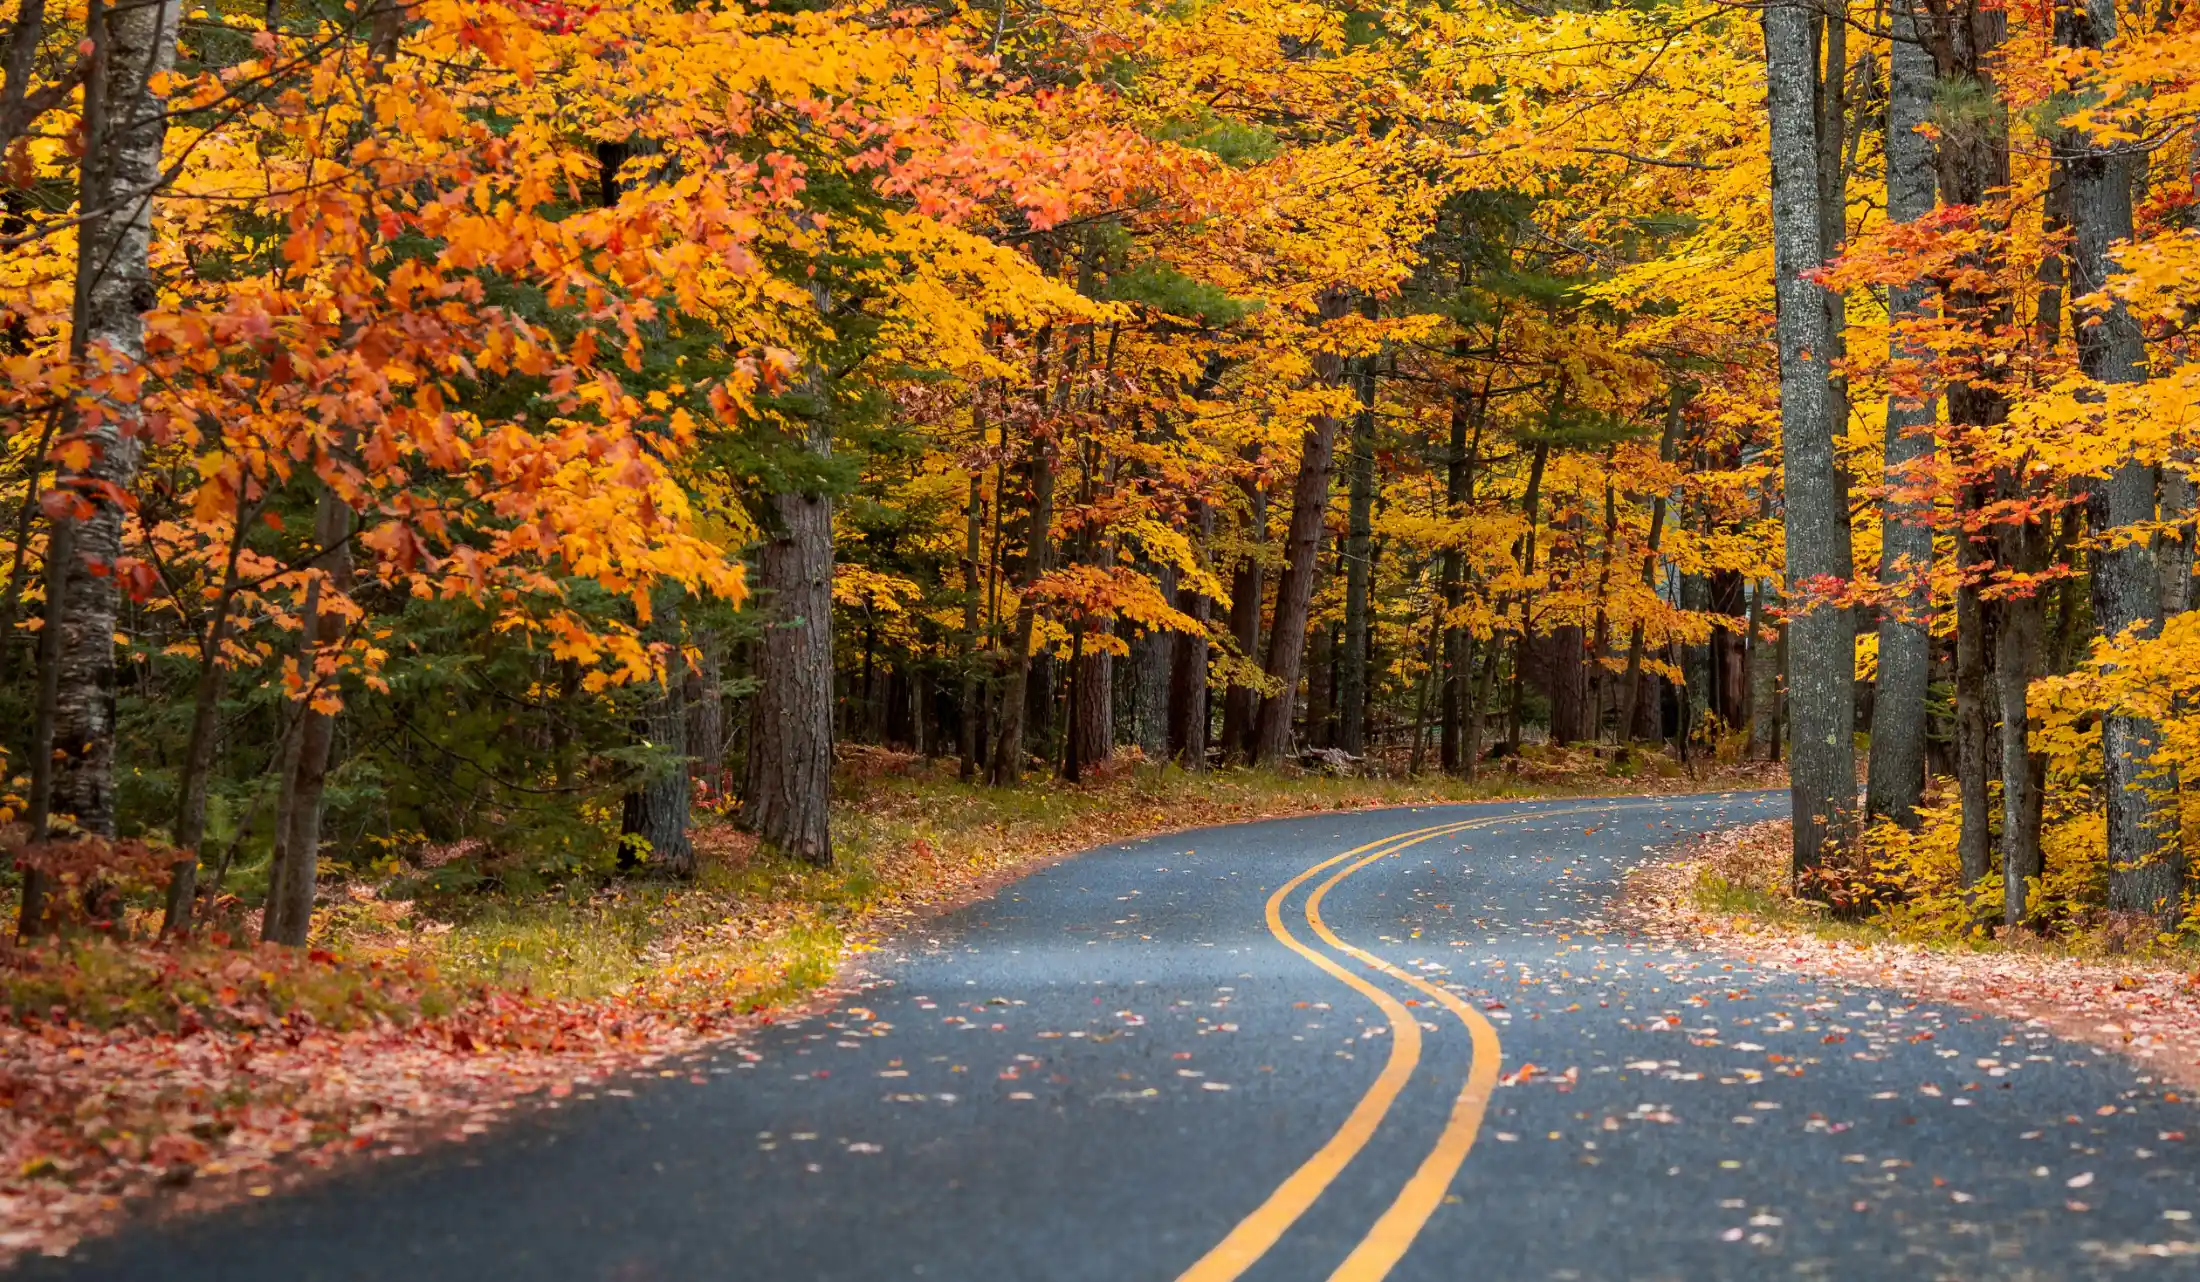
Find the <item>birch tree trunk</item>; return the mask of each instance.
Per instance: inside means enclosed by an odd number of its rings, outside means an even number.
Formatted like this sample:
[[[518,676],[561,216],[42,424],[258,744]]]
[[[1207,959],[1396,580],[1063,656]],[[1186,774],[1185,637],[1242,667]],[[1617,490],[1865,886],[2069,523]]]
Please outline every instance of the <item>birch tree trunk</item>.
[[[2174,806],[2176,783],[2156,763],[2162,732],[2153,719],[2112,712],[2102,720],[2111,911],[2148,913],[2166,921],[2179,909],[2184,873]],[[2104,637],[2153,636],[2160,628],[2158,566],[2145,539],[2118,539],[2117,530],[2156,519],[2156,468],[2135,459],[2122,459],[2089,488],[2089,519],[2098,541],[2091,555],[2095,623]],[[2132,182],[2135,153],[2077,138],[2064,139],[2074,235],[2071,257],[2071,292],[2074,301],[2102,291],[2111,268],[2109,250],[2133,234]],[[2073,326],[2081,370],[2105,384],[2139,383],[2147,377],[2142,336],[2137,321],[2120,301],[2079,318]],[[2109,0],[2086,0],[2056,26],[2071,46],[2099,50],[2116,38],[2117,11]]]
[[[173,67],[179,9],[175,4],[156,0],[141,5],[91,5],[88,22],[92,54],[85,92],[88,147],[83,160],[74,349],[94,368],[132,366],[144,356],[143,312],[157,301],[149,258],[153,200],[161,178],[166,103],[152,85]],[[119,604],[117,579],[111,570],[120,557],[125,513],[113,496],[130,491],[139,472],[143,448],[140,413],[134,403],[103,404],[99,420],[72,434],[90,448],[87,463],[58,470],[54,484],[89,509],[74,518],[69,540],[59,541],[84,572],[54,576],[68,586],[59,613],[60,635],[52,740],[51,813],[69,815],[87,833],[114,835],[114,714],[116,670],[114,638]]]
[[[1826,308],[1819,289],[1802,275],[1823,261],[1814,96],[1812,10],[1790,0],[1763,9],[1767,69],[1784,479],[1783,495],[1788,594],[1791,604],[1789,694],[1794,727],[1791,766],[1794,866],[1799,872],[1848,847],[1855,808],[1854,744],[1854,622],[1848,610],[1811,601],[1810,596],[1828,581],[1845,582],[1853,575],[1846,507],[1837,472],[1827,364]]]
[[[1934,555],[1930,505],[1907,496],[1909,487],[1923,488],[1934,448],[1935,409],[1931,400],[1909,408],[1890,398],[1884,432],[1884,507],[1880,580],[1889,601],[1879,625],[1879,656],[1867,798],[1867,814],[1914,829],[1922,793],[1931,650],[1929,573]],[[1935,72],[1931,56],[1918,42],[1917,24],[1906,0],[1896,0],[1889,17],[1892,29],[1886,135],[1887,218],[1895,222],[1911,222],[1933,211],[1936,187],[1931,142],[1917,131],[1930,115]],[[1889,312],[1896,319],[1915,316],[1925,293],[1921,286],[1906,283],[1889,289]],[[1904,348],[1916,360],[1925,354]]]

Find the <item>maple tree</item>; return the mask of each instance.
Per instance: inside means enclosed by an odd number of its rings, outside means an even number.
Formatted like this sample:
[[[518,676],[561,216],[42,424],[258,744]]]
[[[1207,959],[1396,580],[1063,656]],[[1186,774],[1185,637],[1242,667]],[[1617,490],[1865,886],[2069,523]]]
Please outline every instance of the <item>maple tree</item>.
[[[722,809],[786,856],[828,864],[835,745],[871,742],[956,761],[966,780],[1081,779],[1120,760],[1472,774],[1573,743],[1618,775],[1716,756],[1794,757],[1797,876],[1836,895],[1891,850],[1904,887],[1937,859],[1977,919],[2031,926],[2100,908],[2181,917],[2193,755],[2191,414],[2193,15],[2060,6],[1323,6],[593,5],[503,0],[141,10],[14,1],[0,119],[6,161],[7,585],[0,620],[25,933],[146,912],[117,879],[41,873],[112,842],[166,851],[165,929],[250,909],[271,941],[312,938],[324,861],[358,869],[468,842],[537,883],[693,872],[694,807]],[[2063,903],[2045,852],[2082,849],[2105,870],[2093,900]]]

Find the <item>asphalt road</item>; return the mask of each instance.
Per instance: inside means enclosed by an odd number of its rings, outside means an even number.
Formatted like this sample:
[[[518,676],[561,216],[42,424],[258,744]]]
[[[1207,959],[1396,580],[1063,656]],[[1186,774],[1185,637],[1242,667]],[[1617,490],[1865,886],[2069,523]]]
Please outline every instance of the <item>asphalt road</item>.
[[[828,1016],[782,1025],[690,1068],[540,1111],[474,1143],[376,1164],[234,1212],[145,1227],[25,1269],[33,1277],[309,1282],[314,1279],[954,1279],[1254,1280],[2162,1277],[2200,1275],[2199,1115],[2132,1064],[2023,1026],[1628,938],[1601,920],[1622,868],[1675,835],[1782,812],[1781,794],[1400,809],[1235,826],[1101,848],[1036,874],[873,958],[876,981]]]

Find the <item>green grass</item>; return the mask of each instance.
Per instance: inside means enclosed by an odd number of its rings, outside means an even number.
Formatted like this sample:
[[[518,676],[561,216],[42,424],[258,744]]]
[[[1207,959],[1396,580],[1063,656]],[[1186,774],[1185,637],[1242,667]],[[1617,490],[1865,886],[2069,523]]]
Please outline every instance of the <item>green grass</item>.
[[[1138,767],[1080,786],[1047,779],[1006,790],[962,783],[938,769],[844,779],[833,817],[837,865],[825,870],[758,853],[726,840],[704,840],[698,876],[689,883],[634,881],[520,897],[487,893],[431,903],[439,933],[416,935],[412,955],[430,963],[445,981],[462,988],[490,986],[561,998],[596,999],[650,987],[769,1003],[790,999],[830,979],[850,942],[877,927],[880,910],[914,907],[1041,859],[1133,835],[1281,814],[1383,805],[1427,804],[1593,794],[1630,783],[1597,776],[1567,781],[1525,782],[1498,771],[1474,782],[1440,777],[1412,780]]]

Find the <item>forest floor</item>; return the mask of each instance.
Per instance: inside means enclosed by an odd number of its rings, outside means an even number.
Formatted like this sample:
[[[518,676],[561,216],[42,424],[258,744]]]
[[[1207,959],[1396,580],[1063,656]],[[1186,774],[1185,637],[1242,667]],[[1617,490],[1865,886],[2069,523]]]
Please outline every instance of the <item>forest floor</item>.
[[[578,1085],[619,1093],[622,1078],[686,1075],[703,1049],[814,1000],[875,941],[1049,861],[1101,843],[1187,828],[1331,810],[1534,796],[1652,793],[1778,785],[1777,767],[1750,765],[1687,769],[1655,757],[1622,774],[1593,752],[1541,751],[1490,769],[1477,782],[1224,772],[1201,775],[1124,765],[1082,785],[1036,783],[1008,791],[965,786],[923,759],[865,750],[844,759],[835,811],[838,865],[822,870],[766,856],[721,820],[697,828],[701,870],[692,882],[591,878],[545,887],[504,871],[484,850],[424,852],[371,873],[328,870],[309,953],[256,946],[249,914],[182,946],[151,942],[149,910],[131,914],[112,932],[82,932],[0,958],[0,1259],[29,1250],[57,1253],[135,1213],[180,1211],[265,1195],[353,1156],[393,1156],[482,1134],[515,1108],[556,1108]],[[466,877],[427,876],[462,863]]]
[[[1627,924],[1648,933],[1740,955],[1752,963],[1817,977],[1843,979],[1893,990],[1916,1002],[1948,1003],[2032,1024],[2066,1038],[2127,1055],[2168,1084],[2200,1092],[2200,957],[2187,944],[2122,951],[2121,934],[2098,930],[2063,937],[2021,933],[1938,941],[1904,938],[1877,919],[1840,920],[1788,891],[1790,826],[1784,818],[1691,839],[1672,858],[1636,869],[1629,880],[1620,911]]]

